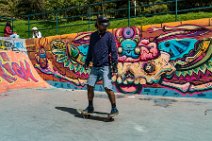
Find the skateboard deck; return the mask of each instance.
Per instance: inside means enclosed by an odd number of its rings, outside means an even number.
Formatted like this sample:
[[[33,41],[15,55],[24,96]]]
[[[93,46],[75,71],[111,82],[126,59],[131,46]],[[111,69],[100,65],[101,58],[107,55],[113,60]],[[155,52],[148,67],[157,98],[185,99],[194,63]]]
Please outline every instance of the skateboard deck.
[[[113,118],[117,115],[112,115],[109,113],[99,112],[95,111],[92,113],[88,113],[81,109],[78,109],[77,111],[80,115],[84,116],[82,117],[86,119],[87,117],[89,119],[91,117],[104,118],[105,120],[112,121],[115,119]]]

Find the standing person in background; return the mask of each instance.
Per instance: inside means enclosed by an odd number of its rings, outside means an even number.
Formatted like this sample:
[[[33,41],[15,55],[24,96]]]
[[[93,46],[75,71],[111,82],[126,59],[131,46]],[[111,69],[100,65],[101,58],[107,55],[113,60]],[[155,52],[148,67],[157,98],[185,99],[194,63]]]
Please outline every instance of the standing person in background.
[[[4,29],[4,37],[11,37],[9,36],[13,34],[11,23],[8,21],[6,24],[5,28]]]
[[[93,66],[91,69],[90,75],[88,79],[87,85],[88,101],[88,107],[83,111],[90,113],[94,112],[93,102],[94,94],[94,89],[96,82],[102,79],[105,90],[108,95],[109,99],[111,103],[111,115],[116,115],[119,113],[117,108],[116,107],[116,100],[115,95],[113,91],[112,78],[112,74],[118,72],[117,66],[118,62],[118,56],[116,44],[115,39],[112,33],[108,32],[107,29],[109,25],[109,21],[106,17],[100,16],[97,18],[96,25],[97,31],[91,34],[90,41],[89,49],[86,61],[84,66],[87,70],[91,61],[93,62]]]
[[[41,33],[38,29],[37,27],[33,27],[32,29],[33,37],[31,38],[42,38],[42,34]]]

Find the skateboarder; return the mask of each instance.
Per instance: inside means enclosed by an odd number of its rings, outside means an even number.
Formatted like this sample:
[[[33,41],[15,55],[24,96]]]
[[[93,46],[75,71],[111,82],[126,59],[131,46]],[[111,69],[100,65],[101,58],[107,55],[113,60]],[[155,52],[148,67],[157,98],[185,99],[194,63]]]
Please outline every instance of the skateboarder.
[[[113,91],[111,77],[112,77],[112,73],[117,73],[118,71],[117,67],[118,59],[117,49],[115,41],[113,34],[107,31],[108,26],[110,25],[109,21],[106,17],[100,16],[97,19],[95,26],[97,29],[97,31],[91,34],[90,39],[90,43],[87,57],[85,63],[84,67],[87,69],[88,68],[91,61],[93,62],[93,65],[91,69],[90,75],[88,79],[87,85],[88,101],[89,102],[88,107],[83,111],[90,113],[94,112],[93,102],[94,94],[94,88],[97,81],[102,79],[105,90],[108,95],[109,99],[110,100],[112,109],[110,114],[112,115],[116,115],[118,114],[118,110],[116,107],[116,102],[115,95]]]

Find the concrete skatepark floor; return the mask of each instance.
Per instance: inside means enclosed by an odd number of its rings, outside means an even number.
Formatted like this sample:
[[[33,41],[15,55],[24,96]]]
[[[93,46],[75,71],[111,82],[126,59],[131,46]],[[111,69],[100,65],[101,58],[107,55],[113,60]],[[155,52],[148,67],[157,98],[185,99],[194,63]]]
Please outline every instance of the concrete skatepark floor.
[[[28,89],[8,92],[0,95],[0,141],[110,141],[114,140],[119,141],[211,141],[212,139],[211,132],[212,134],[212,101],[207,99],[173,98],[154,97],[137,95],[133,96],[117,95],[117,104],[120,111],[120,116],[116,117],[114,122],[104,122],[103,120],[91,119],[84,119],[76,113],[76,109],[81,109],[86,107],[87,103],[85,91],[76,91],[57,89],[51,88],[53,89]],[[94,101],[95,105],[95,110],[103,112],[110,112],[110,103],[105,94],[96,92],[96,96]]]

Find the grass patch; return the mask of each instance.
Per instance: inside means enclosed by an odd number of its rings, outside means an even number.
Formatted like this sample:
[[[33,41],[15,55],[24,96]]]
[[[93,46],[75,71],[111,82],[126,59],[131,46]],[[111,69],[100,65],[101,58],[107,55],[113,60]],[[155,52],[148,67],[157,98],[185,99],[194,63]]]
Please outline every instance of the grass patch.
[[[94,21],[80,21],[68,22],[62,21],[60,22],[59,23],[59,29],[58,34],[65,34],[81,32],[87,31],[91,31],[95,30],[94,23]],[[141,17],[131,18],[130,21],[130,25],[133,26],[137,25],[137,26],[153,24],[157,24],[169,22],[174,22],[175,20],[175,15],[172,15],[168,14],[166,15],[161,15],[150,17]],[[44,36],[52,36],[57,34],[56,29],[56,22],[52,21],[53,22],[39,21],[33,20],[29,22],[31,22],[30,29],[35,26],[39,28]],[[182,14],[178,15],[178,21],[191,20],[205,18],[211,18],[212,16],[212,12],[195,12],[197,13],[192,13]],[[27,33],[28,27],[28,21],[22,20],[17,20],[14,22],[15,28],[14,26],[14,31],[18,32],[21,38],[28,38],[28,31]],[[124,27],[128,26],[128,19],[117,20],[115,19],[111,21],[111,24],[110,29],[115,28]],[[4,27],[4,23],[1,22],[0,31],[3,31]],[[3,33],[0,33],[0,36],[3,36]],[[31,34],[30,32],[30,36],[31,38]]]

